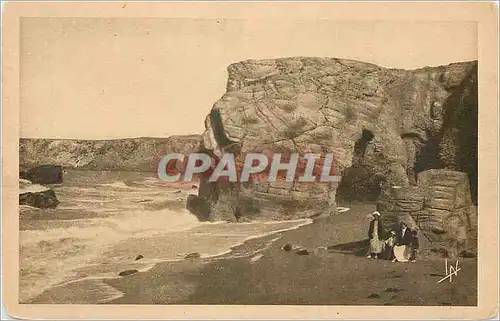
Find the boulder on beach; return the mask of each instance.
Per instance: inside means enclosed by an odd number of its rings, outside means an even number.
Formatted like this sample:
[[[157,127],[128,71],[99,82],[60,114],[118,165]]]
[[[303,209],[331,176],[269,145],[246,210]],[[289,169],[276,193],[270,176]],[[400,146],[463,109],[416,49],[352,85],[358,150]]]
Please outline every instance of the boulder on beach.
[[[299,248],[301,249],[297,249],[295,252],[296,254],[301,255],[308,255],[309,253],[309,251],[308,250],[304,248]]]
[[[298,245],[294,245],[287,243],[282,248],[283,250],[288,252],[292,251],[297,254],[300,255],[307,255],[311,253],[305,247]]]
[[[56,208],[60,203],[56,196],[55,192],[48,187],[36,184],[32,184],[31,182],[24,179],[21,179],[19,183],[20,184],[19,195],[19,205],[26,205],[38,208]]]

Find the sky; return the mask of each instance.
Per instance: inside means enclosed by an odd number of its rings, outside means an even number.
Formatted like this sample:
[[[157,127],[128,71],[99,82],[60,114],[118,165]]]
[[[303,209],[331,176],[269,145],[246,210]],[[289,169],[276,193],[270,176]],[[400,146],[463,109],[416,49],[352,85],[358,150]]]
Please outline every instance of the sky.
[[[385,67],[411,69],[477,59],[477,27],[475,23],[459,22],[416,22],[304,20],[253,20],[105,18],[23,18],[21,22],[20,49],[20,137],[40,138],[106,139],[149,136],[154,137],[203,133],[204,120],[213,105],[225,92],[228,65],[241,60],[302,56],[346,58],[374,63]]]

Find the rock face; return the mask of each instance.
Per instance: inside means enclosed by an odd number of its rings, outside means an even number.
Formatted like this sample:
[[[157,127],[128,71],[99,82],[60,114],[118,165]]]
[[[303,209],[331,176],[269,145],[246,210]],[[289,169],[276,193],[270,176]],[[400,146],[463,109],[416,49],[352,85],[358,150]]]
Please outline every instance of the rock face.
[[[240,204],[242,215],[251,218],[283,219],[314,216],[320,213],[335,211],[335,198],[376,200],[382,186],[411,186],[417,184],[417,173],[432,168],[448,168],[467,172],[474,191],[477,184],[477,138],[477,125],[472,124],[477,118],[477,62],[456,63],[445,66],[411,70],[389,69],[362,62],[330,58],[312,58],[297,57],[269,60],[251,60],[234,63],[228,67],[227,91],[214,105],[205,122],[206,129],[202,138],[202,150],[216,159],[231,151],[242,157],[251,152],[264,152],[333,153],[335,157],[333,167],[343,177],[340,185],[285,183],[211,183],[202,179],[198,194],[211,204],[210,219],[234,219],[235,204]]]
[[[384,221],[388,228],[396,229],[399,222],[404,220],[410,228],[415,228],[421,232],[420,237],[425,236],[427,244],[421,248],[430,248],[446,253],[451,257],[455,257],[465,250],[467,245],[467,233],[470,228],[473,211],[469,180],[467,174],[455,171],[431,169],[418,174],[417,185],[404,187],[389,187],[381,193],[377,206],[377,210],[384,215]]]
[[[42,208],[54,208],[58,206],[59,202],[54,191],[46,187],[41,185],[33,184],[31,182],[24,179],[21,179],[19,183],[20,184],[19,197],[19,205],[28,205],[33,207]]]
[[[160,159],[168,153],[180,153],[187,154],[199,148],[200,135],[188,135],[186,136],[173,136],[166,138],[137,138],[110,140],[82,140],[40,139],[20,139],[20,168],[26,170],[40,165],[47,164],[59,165],[65,168],[88,170],[133,171],[142,171],[147,172],[156,171]]]
[[[209,201],[208,201],[204,198],[200,197],[196,195],[188,195],[186,207],[190,212],[195,214],[200,221],[209,221],[210,219],[210,209],[211,209]]]
[[[43,166],[38,166],[30,169],[26,172],[21,172],[20,177],[28,180],[34,183],[39,184],[58,184],[62,183],[63,179],[63,171],[61,166],[53,165],[41,165]]]

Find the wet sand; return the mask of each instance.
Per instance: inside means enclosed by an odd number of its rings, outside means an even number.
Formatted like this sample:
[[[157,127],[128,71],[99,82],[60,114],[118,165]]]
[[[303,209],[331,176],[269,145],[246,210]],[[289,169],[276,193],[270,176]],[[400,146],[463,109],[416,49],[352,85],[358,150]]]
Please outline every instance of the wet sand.
[[[366,259],[363,253],[356,254],[352,252],[341,253],[328,251],[320,255],[301,255],[281,249],[287,243],[304,246],[311,251],[318,247],[349,246],[354,242],[366,239],[366,214],[373,210],[374,205],[360,204],[349,204],[350,211],[318,220],[311,224],[295,230],[280,233],[249,241],[233,250],[231,254],[209,259],[188,259],[178,262],[160,263],[148,271],[114,279],[90,280],[52,289],[36,298],[32,303],[96,303],[103,291],[115,293],[115,298],[99,302],[111,304],[251,304],[336,305],[432,305],[473,306],[477,304],[477,259],[460,259],[461,270],[451,283],[447,281],[436,284],[444,275],[444,259],[433,258],[412,263],[394,263],[384,260]]]

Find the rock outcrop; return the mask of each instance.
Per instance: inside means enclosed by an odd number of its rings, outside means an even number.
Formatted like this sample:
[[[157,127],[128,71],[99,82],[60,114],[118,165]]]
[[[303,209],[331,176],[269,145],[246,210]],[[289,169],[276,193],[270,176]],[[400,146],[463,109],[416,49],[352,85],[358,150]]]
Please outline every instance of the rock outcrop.
[[[396,186],[389,187],[383,191],[377,204],[377,210],[383,214],[385,223],[389,229],[396,229],[401,221],[405,221],[410,228],[415,228],[421,232],[419,237],[426,237],[426,246],[420,246],[425,249],[433,249],[439,252],[443,252],[452,258],[457,256],[467,248],[467,234],[471,226],[472,215],[474,216],[468,176],[465,173],[447,170],[431,169],[418,174],[417,185],[404,187]]]
[[[242,157],[251,152],[264,152],[333,153],[335,157],[333,167],[343,177],[340,185],[285,183],[209,183],[206,179],[201,181],[199,196],[212,204],[209,212],[212,219],[234,219],[234,208],[239,204],[242,216],[275,219],[308,217],[335,210],[335,198],[366,199],[376,200],[383,186],[412,186],[417,184],[417,173],[432,168],[448,168],[467,172],[473,191],[477,185],[477,155],[477,125],[471,124],[477,118],[477,62],[466,62],[414,70],[389,69],[362,62],[331,58],[314,58],[296,57],[270,60],[251,60],[234,63],[228,67],[227,91],[214,105],[205,122],[206,129],[202,139],[202,150],[216,159],[231,151]]]
[[[59,184],[63,182],[63,171],[61,166],[57,165],[43,165],[32,168],[25,172],[20,172],[20,178],[29,180],[33,183],[38,184]]]
[[[136,138],[109,140],[38,139],[32,139],[24,138],[20,139],[20,169],[26,171],[34,167],[46,164],[59,165],[65,168],[87,170],[134,171],[155,172],[161,158],[168,153],[180,153],[187,154],[196,150],[199,146],[200,135],[187,135],[185,136],[173,136],[166,138]]]
[[[19,205],[26,205],[39,208],[56,208],[60,203],[56,196],[55,192],[49,188],[38,184],[33,184],[29,181],[24,179],[20,179],[19,184]]]

